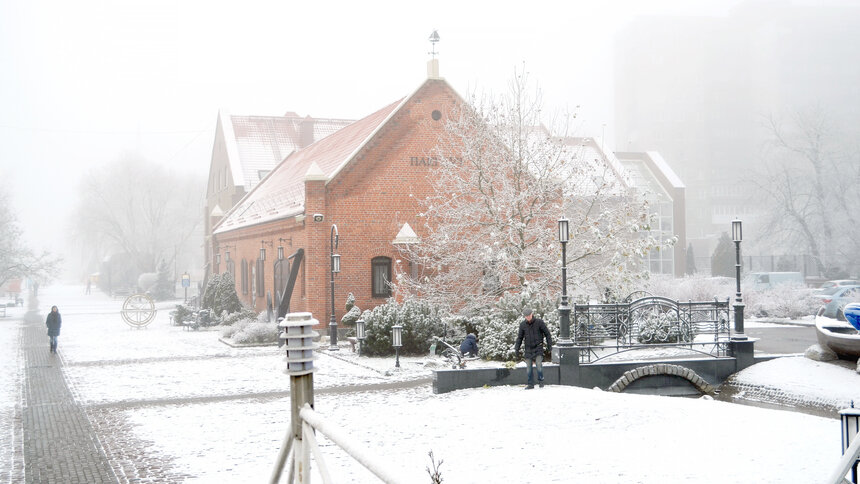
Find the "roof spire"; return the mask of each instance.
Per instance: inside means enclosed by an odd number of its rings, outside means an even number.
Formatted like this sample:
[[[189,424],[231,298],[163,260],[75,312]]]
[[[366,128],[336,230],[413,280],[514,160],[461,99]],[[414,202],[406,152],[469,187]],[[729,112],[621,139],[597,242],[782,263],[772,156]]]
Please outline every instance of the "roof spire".
[[[439,73],[439,61],[435,57],[438,52],[435,49],[435,45],[440,39],[438,32],[434,29],[428,40],[431,42],[432,49],[430,53],[432,57],[427,63],[427,77],[432,79],[436,79],[440,78]]]
[[[435,44],[440,41],[440,37],[436,29],[434,29],[430,36],[428,40],[431,42],[432,49],[430,53],[431,53],[432,57],[430,58],[435,59],[435,55],[438,53],[435,50]]]

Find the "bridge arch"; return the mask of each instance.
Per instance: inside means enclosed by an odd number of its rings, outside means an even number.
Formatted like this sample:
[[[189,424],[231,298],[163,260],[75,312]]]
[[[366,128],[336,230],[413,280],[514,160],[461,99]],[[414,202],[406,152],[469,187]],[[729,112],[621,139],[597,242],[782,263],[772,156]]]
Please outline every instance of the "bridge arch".
[[[678,365],[660,363],[656,364],[639,367],[626,372],[606,390],[614,392],[622,392],[628,385],[637,380],[644,377],[659,375],[673,375],[683,378],[687,380],[700,391],[705,394],[712,394],[714,391],[714,387],[708,383],[691,369]]]

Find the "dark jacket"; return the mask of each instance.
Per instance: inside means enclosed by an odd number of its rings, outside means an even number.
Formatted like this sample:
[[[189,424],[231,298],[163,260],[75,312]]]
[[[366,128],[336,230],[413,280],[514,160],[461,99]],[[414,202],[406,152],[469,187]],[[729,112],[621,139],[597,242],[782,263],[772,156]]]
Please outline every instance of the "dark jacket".
[[[61,316],[59,312],[50,312],[46,319],[46,325],[48,329],[48,336],[59,336],[62,323]]]
[[[543,320],[533,316],[531,323],[525,319],[521,321],[515,346],[515,352],[519,352],[521,345],[523,346],[523,354],[525,359],[533,359],[544,353],[543,340],[545,336],[547,348],[551,348],[552,344],[551,335]],[[522,345],[523,341],[526,344]]]
[[[476,340],[476,335],[470,332],[460,345],[460,352],[465,355],[477,356],[478,352],[478,346]]]

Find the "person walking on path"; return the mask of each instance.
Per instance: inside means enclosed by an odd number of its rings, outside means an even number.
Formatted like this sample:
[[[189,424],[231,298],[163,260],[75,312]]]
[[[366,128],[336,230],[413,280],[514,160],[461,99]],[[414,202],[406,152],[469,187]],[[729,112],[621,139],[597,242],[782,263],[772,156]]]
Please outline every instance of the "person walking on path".
[[[85,293],[86,295],[90,295],[91,293],[91,280],[88,279],[87,281]]]
[[[48,329],[47,333],[50,340],[50,349],[51,353],[56,353],[58,343],[57,338],[59,336],[62,323],[62,319],[57,307],[58,306],[52,306],[51,311],[46,319],[46,325]]]
[[[520,324],[518,334],[515,345],[515,353],[518,355],[522,344],[524,342],[524,351],[523,356],[527,363],[528,372],[527,373],[528,377],[526,389],[534,389],[534,382],[533,365],[537,367],[537,373],[539,388],[544,386],[543,380],[544,380],[542,365],[544,350],[543,341],[545,336],[547,350],[551,350],[552,344],[551,335],[546,325],[542,319],[534,317],[533,312],[530,308],[525,308],[522,312],[524,319]]]

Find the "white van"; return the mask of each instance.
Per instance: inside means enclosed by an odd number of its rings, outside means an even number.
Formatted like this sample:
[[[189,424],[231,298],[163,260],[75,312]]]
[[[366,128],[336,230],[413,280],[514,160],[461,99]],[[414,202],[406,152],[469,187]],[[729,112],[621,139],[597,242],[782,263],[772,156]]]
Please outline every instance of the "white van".
[[[754,272],[748,274],[748,282],[752,288],[758,290],[769,289],[779,285],[790,284],[801,286],[805,286],[805,282],[802,273],[798,272]]]

